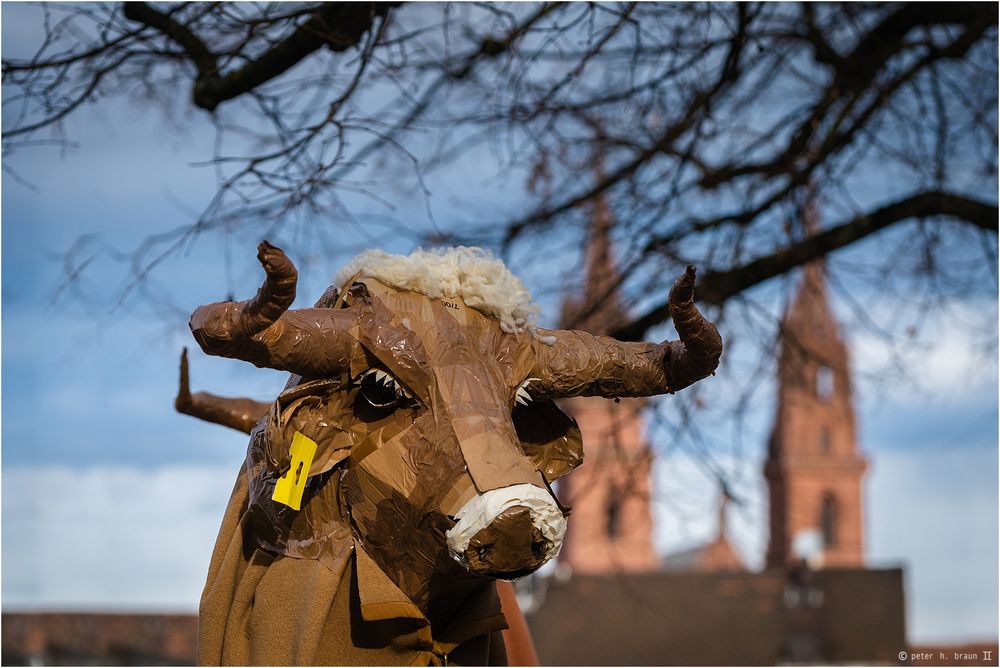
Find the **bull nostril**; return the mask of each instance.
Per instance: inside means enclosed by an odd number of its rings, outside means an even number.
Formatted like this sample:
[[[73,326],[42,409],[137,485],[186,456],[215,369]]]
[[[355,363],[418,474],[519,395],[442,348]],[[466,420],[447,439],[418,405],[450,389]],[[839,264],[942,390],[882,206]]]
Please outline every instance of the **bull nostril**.
[[[543,559],[545,555],[545,551],[546,545],[544,541],[536,541],[532,543],[531,548],[532,556],[537,559]]]

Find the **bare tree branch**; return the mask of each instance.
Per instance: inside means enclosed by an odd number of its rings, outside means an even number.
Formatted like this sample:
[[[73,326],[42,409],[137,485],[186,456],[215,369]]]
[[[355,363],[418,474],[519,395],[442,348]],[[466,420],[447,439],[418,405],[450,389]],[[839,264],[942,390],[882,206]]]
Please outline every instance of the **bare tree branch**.
[[[962,220],[978,228],[997,234],[1000,212],[996,206],[953,194],[941,192],[926,192],[903,199],[809,237],[793,245],[733,269],[706,273],[695,288],[696,299],[704,303],[721,305],[728,299],[765,281],[822,258],[834,251],[849,245],[900,221],[933,216],[944,216]],[[670,318],[668,304],[663,302],[627,324],[613,330],[612,335],[623,340],[640,340],[648,329]]]
[[[126,2],[123,9],[126,17],[163,33],[183,48],[199,72],[194,85],[193,100],[198,107],[212,111],[221,103],[249,92],[264,83],[278,77],[318,49],[325,46],[334,51],[343,51],[358,44],[376,18],[385,18],[391,8],[398,6],[399,2],[348,3],[332,2],[319,4],[309,19],[300,25],[289,35],[275,44],[267,51],[241,67],[221,76],[216,56],[188,27],[144,2]]]

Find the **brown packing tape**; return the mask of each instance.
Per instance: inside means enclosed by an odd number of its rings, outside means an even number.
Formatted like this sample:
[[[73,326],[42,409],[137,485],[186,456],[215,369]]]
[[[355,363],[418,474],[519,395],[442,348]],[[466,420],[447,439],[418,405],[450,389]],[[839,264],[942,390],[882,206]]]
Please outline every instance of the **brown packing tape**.
[[[307,478],[301,511],[297,511],[271,500],[278,474],[268,463],[266,457],[266,432],[259,428],[253,432],[247,459],[247,470],[249,497],[247,512],[241,524],[247,544],[255,544],[274,554],[319,560],[332,570],[340,569],[349,557],[352,550],[350,521],[341,513],[342,505],[339,501],[338,471],[333,470]]]
[[[453,485],[446,490],[441,500],[440,507],[442,512],[450,516],[454,515],[454,509],[460,509],[474,497],[478,494],[478,491],[471,477],[472,476],[461,476],[454,481]]]
[[[462,456],[454,441],[439,442],[434,437],[438,424],[428,411],[413,420],[413,425],[390,444],[385,444],[380,452],[369,456],[347,470],[343,479],[357,535],[380,568],[425,610],[433,601],[437,605],[457,605],[468,588],[480,585],[482,580],[472,577],[451,558],[444,543],[444,533],[452,524],[442,503],[463,503],[468,494],[450,498],[446,491],[461,489],[461,479],[469,479],[463,468],[453,463]],[[392,453],[387,457],[380,457],[381,452]]]
[[[564,398],[576,396],[633,397],[651,396],[669,391],[665,365],[665,347],[659,344],[622,342],[607,336],[596,336],[580,331],[543,330],[541,335],[555,339],[551,346],[536,340],[531,344],[536,353],[536,365],[531,374],[542,379],[533,385],[540,394],[552,398]]]
[[[537,485],[544,488],[538,471],[524,454],[514,450],[514,446],[508,441],[502,441],[495,433],[485,432],[460,439],[460,446],[471,477],[480,493],[524,483]]]
[[[550,483],[567,474],[583,462],[584,452],[581,432],[575,420],[565,413],[550,400],[544,399],[536,399],[524,406],[516,405],[513,412],[514,425],[521,448],[546,479]]]
[[[408,498],[417,485],[417,480],[415,467],[399,464],[407,459],[407,447],[404,443],[405,434],[400,437],[381,443],[373,452],[356,465],[370,474],[372,478],[382,481],[396,493]]]
[[[349,455],[352,443],[349,434],[341,427],[341,423],[330,423],[328,416],[345,414],[348,409],[344,404],[345,399],[340,383],[322,380],[303,383],[281,393],[275,402],[267,428],[268,432],[267,449],[268,460],[273,464],[279,475],[283,475],[289,464],[289,447],[296,432],[300,432],[317,443],[318,449],[308,475],[313,476],[329,470]]]

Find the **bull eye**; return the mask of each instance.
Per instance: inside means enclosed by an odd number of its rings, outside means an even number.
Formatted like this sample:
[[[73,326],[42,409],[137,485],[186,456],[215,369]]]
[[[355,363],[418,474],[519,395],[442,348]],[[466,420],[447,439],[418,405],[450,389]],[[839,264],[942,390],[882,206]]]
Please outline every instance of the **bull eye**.
[[[402,400],[408,398],[408,394],[393,377],[383,370],[379,369],[372,369],[363,374],[360,380],[360,393],[368,403],[377,408],[388,408],[396,406]]]

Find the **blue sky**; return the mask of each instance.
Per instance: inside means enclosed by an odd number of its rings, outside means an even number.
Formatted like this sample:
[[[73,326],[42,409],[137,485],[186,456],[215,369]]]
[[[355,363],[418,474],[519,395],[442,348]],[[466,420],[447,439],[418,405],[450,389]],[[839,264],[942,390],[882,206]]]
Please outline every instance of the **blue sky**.
[[[106,252],[96,258],[80,287],[90,299],[81,302],[68,293],[51,303],[63,277],[58,255],[85,233],[96,235],[91,247],[133,248],[151,233],[174,229],[209,200],[215,183],[211,170],[189,165],[210,155],[213,130],[202,112],[178,111],[170,123],[154,110],[111,99],[68,120],[66,133],[81,146],[65,156],[44,148],[13,155],[12,164],[39,189],[32,193],[4,174],[2,184],[2,596],[4,609],[91,608],[195,610],[219,520],[246,446],[245,436],[173,413],[179,351],[192,344],[185,317],[198,304],[222,299],[230,289],[240,298],[251,295],[261,279],[254,258],[257,235],[239,231],[211,234],[159,268],[151,288],[168,297],[172,309],[156,314],[140,297],[111,312],[111,308],[128,283],[128,267]],[[873,565],[905,565],[910,639],[919,642],[952,642],[997,636],[997,363],[995,345],[979,353],[983,335],[931,326],[903,358],[918,384],[858,381],[859,441],[872,463],[866,489],[868,556]],[[759,564],[766,536],[766,508],[759,470],[772,413],[770,384],[766,382],[740,435],[740,448],[729,448],[731,424],[714,431],[713,458],[733,477],[746,503],[730,512],[730,529],[749,563]],[[714,533],[715,489],[688,450],[663,447],[658,466],[657,544],[664,553],[692,545]],[[438,218],[445,222],[477,200],[484,211],[520,190],[493,176],[497,170],[485,150],[430,184]],[[285,376],[191,351],[193,388],[265,399],[276,395]],[[348,255],[328,258],[298,239],[305,258],[298,306],[312,302]],[[753,365],[738,347],[720,375],[702,394],[709,401],[728,392]],[[883,364],[887,353],[870,333],[848,331],[858,372]],[[955,311],[996,316],[995,285],[983,296],[952,304]],[[345,249],[366,244],[339,221],[315,220],[344,236]],[[388,213],[368,198],[346,196],[345,202],[360,212]],[[411,205],[415,225],[427,224],[422,208],[402,195],[403,208],[390,214],[404,218]],[[855,252],[882,252],[896,243],[890,234]],[[409,240],[384,236],[389,251],[409,251]],[[902,305],[886,319],[899,323],[911,316]],[[550,297],[541,297],[551,322],[557,303]],[[846,306],[834,303],[847,320]],[[653,433],[663,443],[671,435]]]

